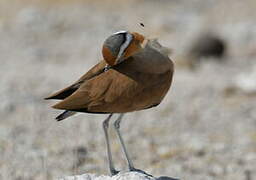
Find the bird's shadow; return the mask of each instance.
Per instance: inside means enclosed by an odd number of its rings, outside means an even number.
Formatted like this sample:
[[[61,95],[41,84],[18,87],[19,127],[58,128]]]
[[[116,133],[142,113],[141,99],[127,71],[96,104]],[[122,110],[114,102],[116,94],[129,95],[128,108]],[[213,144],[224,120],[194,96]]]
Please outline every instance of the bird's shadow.
[[[155,180],[181,180],[179,179],[178,179],[170,177],[164,176],[160,176],[162,177],[159,177]]]
[[[158,180],[181,180],[179,179],[178,179],[170,177],[165,176],[161,176],[155,179]],[[144,174],[151,177],[155,177],[153,175],[149,174],[144,171],[139,169],[135,169],[136,172]]]

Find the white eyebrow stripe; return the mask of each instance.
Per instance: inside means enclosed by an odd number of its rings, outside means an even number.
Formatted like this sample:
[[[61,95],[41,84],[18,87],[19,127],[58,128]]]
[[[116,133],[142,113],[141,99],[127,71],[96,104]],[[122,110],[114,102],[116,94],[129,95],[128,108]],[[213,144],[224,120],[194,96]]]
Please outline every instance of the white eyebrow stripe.
[[[116,32],[112,35],[122,34],[123,33],[127,33],[129,31],[122,30],[117,32]]]
[[[133,39],[133,35],[129,33],[126,33],[126,41],[121,45],[117,58],[118,61],[119,59],[123,54],[126,49],[130,44]]]

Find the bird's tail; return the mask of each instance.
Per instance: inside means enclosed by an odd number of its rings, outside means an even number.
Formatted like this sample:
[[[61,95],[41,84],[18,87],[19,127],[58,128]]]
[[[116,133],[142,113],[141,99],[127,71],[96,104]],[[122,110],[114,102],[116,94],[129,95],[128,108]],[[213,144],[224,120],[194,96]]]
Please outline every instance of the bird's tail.
[[[69,111],[67,110],[65,111],[59,115],[55,118],[57,121],[60,121],[65,119],[77,113],[73,111]]]

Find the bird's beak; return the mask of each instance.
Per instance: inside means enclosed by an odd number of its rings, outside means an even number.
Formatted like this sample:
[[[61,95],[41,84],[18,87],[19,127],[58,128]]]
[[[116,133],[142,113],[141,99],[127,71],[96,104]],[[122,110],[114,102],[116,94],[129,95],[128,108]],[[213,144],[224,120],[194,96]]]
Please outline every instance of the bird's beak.
[[[106,64],[104,70],[104,72],[109,70],[112,66],[111,66],[108,64]]]

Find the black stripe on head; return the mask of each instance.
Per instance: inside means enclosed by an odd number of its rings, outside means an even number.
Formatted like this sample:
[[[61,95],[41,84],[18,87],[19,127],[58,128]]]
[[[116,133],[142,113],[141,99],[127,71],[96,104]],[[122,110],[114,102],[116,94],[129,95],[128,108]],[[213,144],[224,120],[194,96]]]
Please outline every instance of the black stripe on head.
[[[125,40],[123,44],[121,45],[117,58],[118,61],[120,61],[125,51],[128,47],[132,41],[133,39],[133,35],[128,32],[126,32],[125,36]]]

